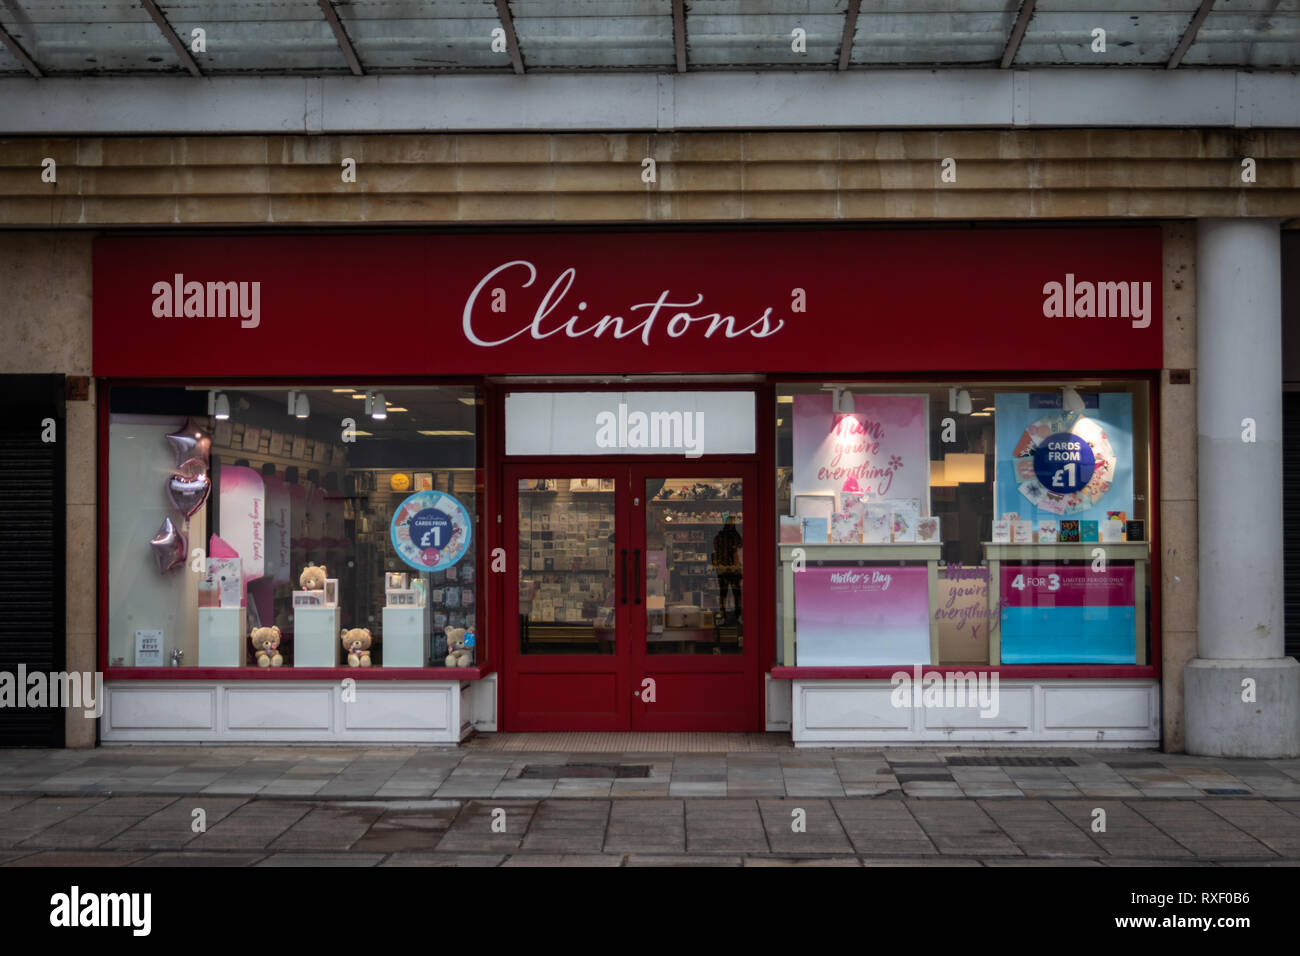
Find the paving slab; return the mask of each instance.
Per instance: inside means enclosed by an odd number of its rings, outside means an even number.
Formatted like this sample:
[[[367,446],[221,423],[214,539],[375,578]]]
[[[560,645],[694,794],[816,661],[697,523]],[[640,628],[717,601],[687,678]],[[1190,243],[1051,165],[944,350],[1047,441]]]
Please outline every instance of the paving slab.
[[[28,866],[77,868],[98,867],[120,867],[130,865],[144,857],[146,853],[122,851],[71,850],[49,850],[30,854],[3,864],[4,867]]]
[[[440,867],[493,867],[501,865],[505,858],[505,854],[459,853],[391,853],[379,866]]]

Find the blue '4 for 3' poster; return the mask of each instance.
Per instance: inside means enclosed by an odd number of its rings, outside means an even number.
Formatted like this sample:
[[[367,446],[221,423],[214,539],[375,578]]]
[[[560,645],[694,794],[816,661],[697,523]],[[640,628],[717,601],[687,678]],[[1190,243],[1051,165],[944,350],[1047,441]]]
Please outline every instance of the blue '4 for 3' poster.
[[[1060,391],[1049,393],[996,393],[996,460],[995,519],[1009,512],[1027,520],[1050,519],[1106,520],[1107,512],[1134,513],[1132,394],[1125,392],[1083,393],[1083,411],[1066,411]]]

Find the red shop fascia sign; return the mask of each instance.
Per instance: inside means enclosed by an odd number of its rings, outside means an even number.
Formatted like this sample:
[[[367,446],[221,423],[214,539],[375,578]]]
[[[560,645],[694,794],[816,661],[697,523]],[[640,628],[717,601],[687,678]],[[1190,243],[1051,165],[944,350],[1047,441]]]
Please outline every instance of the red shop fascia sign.
[[[94,250],[94,370],[97,377],[155,377],[174,364],[177,342],[185,345],[185,377],[561,375],[656,373],[766,373],[970,371],[1150,370],[1162,367],[1161,236],[1157,226],[1136,227],[852,231],[634,232],[99,238]]]

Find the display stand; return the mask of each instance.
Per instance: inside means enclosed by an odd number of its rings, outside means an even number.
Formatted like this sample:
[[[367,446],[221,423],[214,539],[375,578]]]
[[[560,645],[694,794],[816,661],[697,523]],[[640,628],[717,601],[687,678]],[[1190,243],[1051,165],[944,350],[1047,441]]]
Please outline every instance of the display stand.
[[[939,630],[936,615],[938,568],[942,547],[940,543],[926,544],[904,543],[864,544],[780,544],[783,627],[783,662],[788,666],[797,666],[796,617],[794,582],[796,551],[804,564],[821,563],[850,566],[914,564],[926,564],[928,571],[927,577],[930,600],[930,636],[931,662],[937,661],[939,654]]]
[[[385,607],[382,612],[383,666],[415,668],[428,666],[430,651],[430,635],[427,623],[428,607]]]
[[[249,646],[245,607],[203,607],[198,609],[198,667],[240,667],[245,664],[246,650]]]
[[[340,667],[340,655],[342,650],[338,608],[296,608],[294,614],[294,632],[293,667]]]
[[[991,622],[1001,622],[1001,564],[1006,563],[1028,563],[1062,561],[1093,562],[1098,549],[1104,551],[1106,562],[1132,563],[1134,570],[1134,608],[1135,664],[1147,665],[1146,644],[1146,585],[1149,542],[1079,542],[1030,544],[982,543],[988,568],[988,596]],[[989,665],[1001,665],[1002,626],[992,626],[989,635]]]

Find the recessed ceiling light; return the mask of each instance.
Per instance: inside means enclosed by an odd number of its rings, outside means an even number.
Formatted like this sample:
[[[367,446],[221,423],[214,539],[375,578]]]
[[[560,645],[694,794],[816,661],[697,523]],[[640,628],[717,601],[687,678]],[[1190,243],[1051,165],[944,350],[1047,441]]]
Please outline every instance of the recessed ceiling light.
[[[418,434],[426,436],[443,437],[453,436],[458,437],[472,436],[473,432],[465,430],[418,430]]]
[[[335,388],[331,389],[331,392],[336,393],[341,393],[345,394],[354,392],[356,389],[350,388]]]
[[[473,397],[459,397],[458,400],[460,403],[472,406],[477,403],[477,399]]]
[[[365,399],[367,394],[363,393],[354,393],[349,396],[354,399]]]
[[[793,395],[781,395],[777,397],[777,402],[780,404],[791,404],[793,401]]]
[[[409,412],[409,408],[389,405],[386,409],[390,412]]]
[[[970,417],[991,417],[991,412],[982,411],[980,412],[975,412],[971,413]]]
[[[367,437],[373,437],[373,433],[366,431],[353,429],[352,434],[356,436]]]

